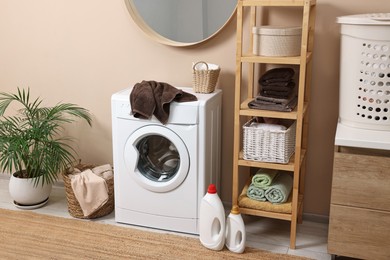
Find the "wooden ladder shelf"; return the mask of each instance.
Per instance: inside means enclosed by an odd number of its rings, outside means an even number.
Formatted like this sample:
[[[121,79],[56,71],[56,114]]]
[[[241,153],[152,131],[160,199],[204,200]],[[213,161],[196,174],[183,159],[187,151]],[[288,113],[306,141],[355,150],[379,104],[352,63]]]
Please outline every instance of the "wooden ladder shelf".
[[[237,36],[236,67],[235,94],[234,125],[233,175],[232,205],[239,205],[238,199],[244,183],[240,183],[240,175],[246,168],[246,173],[252,168],[265,168],[291,172],[293,180],[291,207],[291,213],[269,211],[240,207],[241,213],[249,215],[280,219],[291,222],[290,237],[290,248],[294,249],[296,245],[296,239],[297,223],[302,222],[303,197],[306,157],[308,120],[308,111],[310,92],[312,54],[315,20],[315,0],[239,0],[237,7]],[[293,57],[272,57],[252,55],[253,37],[251,30],[252,26],[261,26],[260,17],[258,7],[267,7],[302,8],[302,33],[300,55]],[[296,122],[295,148],[294,153],[287,164],[261,162],[243,159],[242,145],[243,141],[242,128],[243,123],[254,117],[265,117],[292,120]],[[297,83],[298,99],[296,108],[290,112],[283,112],[253,109],[249,108],[248,104],[257,94],[257,82],[255,78],[257,67],[263,64],[271,64],[294,65],[299,67],[299,78]],[[249,34],[249,47],[249,51],[243,53],[245,36]],[[243,71],[247,72],[247,78],[243,78]],[[249,21],[244,20],[249,14]],[[250,10],[248,14],[243,12]]]

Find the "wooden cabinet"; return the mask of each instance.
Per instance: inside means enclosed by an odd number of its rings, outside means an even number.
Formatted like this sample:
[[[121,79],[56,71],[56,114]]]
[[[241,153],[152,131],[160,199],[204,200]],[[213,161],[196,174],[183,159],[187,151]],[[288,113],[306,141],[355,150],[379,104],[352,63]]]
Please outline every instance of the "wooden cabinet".
[[[237,8],[237,42],[236,65],[235,98],[233,167],[233,182],[232,205],[239,205],[239,198],[244,184],[239,175],[243,172],[247,172],[252,168],[264,168],[285,171],[293,176],[293,185],[291,201],[287,202],[287,207],[280,207],[273,210],[239,206],[242,214],[280,219],[291,221],[290,248],[295,248],[297,223],[301,218],[302,213],[303,189],[305,170],[305,158],[307,143],[308,109],[310,92],[311,66],[315,19],[315,0],[239,0]],[[245,160],[243,156],[242,146],[243,140],[242,125],[254,117],[263,117],[292,120],[296,122],[295,143],[294,153],[289,162],[284,164]],[[302,8],[302,31],[300,55],[292,57],[274,57],[258,56],[253,54],[253,40],[252,27],[261,25],[265,18],[260,15],[258,8],[276,8],[280,7],[297,9]],[[283,112],[253,109],[249,108],[248,104],[258,93],[256,74],[259,67],[267,64],[297,66],[299,71],[297,86],[298,92],[298,100],[296,108],[290,112]],[[242,44],[249,34],[249,47]],[[247,78],[243,77],[244,72],[247,73]],[[250,22],[245,22],[248,17]]]
[[[328,240],[328,252],[332,254],[364,259],[390,259],[390,241],[389,237],[390,231],[390,151],[374,149],[345,147],[343,146],[337,146],[334,156],[334,162],[331,199],[329,231]]]

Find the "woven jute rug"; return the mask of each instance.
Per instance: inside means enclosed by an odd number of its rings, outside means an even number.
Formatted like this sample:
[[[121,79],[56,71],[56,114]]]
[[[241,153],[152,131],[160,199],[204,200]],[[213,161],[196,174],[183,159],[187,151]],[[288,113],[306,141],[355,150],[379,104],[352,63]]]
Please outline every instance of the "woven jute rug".
[[[108,224],[103,224],[88,220],[72,219],[56,217],[35,213],[31,211],[24,211],[0,209],[0,259],[203,259],[304,259],[304,258],[267,252],[246,247],[244,254],[236,254],[229,251],[225,248],[221,251],[212,251],[202,246],[197,238],[141,230],[130,227],[124,227]]]

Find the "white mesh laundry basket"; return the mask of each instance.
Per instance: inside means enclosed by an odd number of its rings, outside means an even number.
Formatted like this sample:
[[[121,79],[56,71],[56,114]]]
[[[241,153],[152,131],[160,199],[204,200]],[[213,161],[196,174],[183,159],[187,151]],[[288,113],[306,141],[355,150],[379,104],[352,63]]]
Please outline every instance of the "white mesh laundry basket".
[[[341,24],[341,47],[340,70],[340,89],[339,112],[340,123],[353,127],[376,130],[390,130],[390,39],[390,13],[381,13],[379,14],[367,14],[338,17],[337,22]]]

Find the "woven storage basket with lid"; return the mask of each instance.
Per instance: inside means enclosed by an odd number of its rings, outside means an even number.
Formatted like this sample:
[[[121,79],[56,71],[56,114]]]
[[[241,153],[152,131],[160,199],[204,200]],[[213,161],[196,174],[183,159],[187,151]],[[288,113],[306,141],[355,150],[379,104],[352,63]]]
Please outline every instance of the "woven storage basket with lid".
[[[107,179],[106,181],[108,189],[108,199],[106,203],[93,213],[88,216],[84,216],[83,212],[77,199],[74,193],[71,185],[71,181],[69,175],[73,173],[73,169],[69,169],[62,173],[65,189],[69,214],[73,217],[77,218],[86,219],[92,219],[101,217],[110,214],[114,209],[114,178]],[[84,164],[79,163],[79,164],[73,167],[81,171],[94,168],[96,165]]]
[[[269,26],[262,26],[260,27],[253,27],[252,31],[253,35],[253,52],[255,55],[270,56],[296,56],[300,55],[301,43],[301,37],[302,31],[301,27],[291,27]]]
[[[215,89],[216,83],[217,83],[220,71],[220,67],[218,65],[207,63],[203,61],[200,61],[193,64],[193,88],[194,92],[199,93],[212,93]]]

